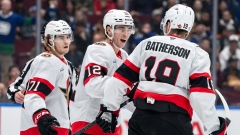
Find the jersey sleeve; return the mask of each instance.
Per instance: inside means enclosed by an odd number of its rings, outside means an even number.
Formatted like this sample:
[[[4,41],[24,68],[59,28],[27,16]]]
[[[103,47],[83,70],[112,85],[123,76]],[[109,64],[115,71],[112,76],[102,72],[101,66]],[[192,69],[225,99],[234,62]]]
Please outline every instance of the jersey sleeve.
[[[87,55],[84,61],[86,64],[86,66],[80,70],[84,70],[84,81],[83,81],[85,88],[86,93],[92,97],[95,98],[102,98],[104,93],[103,92],[103,91],[106,86],[108,79],[109,81],[110,76],[107,76],[108,70],[110,66],[110,62],[109,57],[111,57],[112,56],[108,56],[107,48],[104,46],[91,45],[93,46],[89,47],[85,55]]]
[[[28,81],[27,87],[27,91],[24,100],[24,107],[30,115],[31,116],[38,110],[42,108],[46,108],[45,100],[46,96],[47,96],[51,93],[55,86],[60,70],[57,66],[53,65],[51,61],[43,60],[45,61],[40,61],[36,63],[34,63],[35,65],[35,67],[32,72],[33,75],[32,76]]]
[[[142,48],[141,44],[139,44],[129,56],[124,62],[116,71],[113,76],[118,79],[122,81],[130,87],[132,87],[133,83],[138,82],[139,80],[140,63]]]
[[[32,63],[34,59],[33,59],[29,61],[28,61],[24,67],[24,69],[22,71],[20,76],[16,78],[16,80],[11,84],[10,85],[7,92],[8,99],[10,99],[15,102],[14,95],[17,92],[26,88],[26,85],[29,78],[29,73],[30,75],[29,71]]]
[[[216,114],[215,103],[216,97],[214,92],[214,88],[212,82],[212,78],[210,72],[210,61],[209,56],[206,52],[201,49],[197,47],[196,50],[196,55],[192,64],[189,80],[190,80],[190,95],[189,97],[190,103],[192,107],[195,111],[203,123],[205,128],[204,128],[206,133],[208,134],[219,129],[219,122],[217,112]]]
[[[140,63],[141,54],[142,50],[142,47],[141,42],[134,50],[130,55],[124,62],[115,72],[112,79],[109,81],[104,92],[104,96],[103,103],[107,106],[109,110],[113,110],[114,111],[119,109],[123,96],[124,95],[127,93],[127,88],[131,88],[132,87],[134,83],[139,81],[139,73],[141,64]]]

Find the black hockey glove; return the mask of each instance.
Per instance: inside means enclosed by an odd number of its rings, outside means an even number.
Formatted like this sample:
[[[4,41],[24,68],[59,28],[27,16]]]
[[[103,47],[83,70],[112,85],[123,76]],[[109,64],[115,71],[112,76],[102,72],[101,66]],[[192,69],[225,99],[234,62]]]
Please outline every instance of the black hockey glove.
[[[107,106],[106,108],[102,103],[101,105],[101,109],[99,113],[96,118],[96,122],[103,131],[105,133],[110,133],[110,132],[114,133],[115,131],[115,129],[117,125],[117,119],[119,115],[119,110],[117,111],[111,111],[107,110]]]
[[[220,129],[211,133],[210,135],[225,135],[227,131],[227,124],[225,119],[221,117],[219,117],[220,125]]]
[[[37,111],[33,114],[33,120],[36,125],[37,123],[38,129],[41,135],[58,135],[58,133],[55,129],[54,130],[52,126],[60,126],[60,125],[56,118],[52,116],[48,110],[46,109],[41,109]]]

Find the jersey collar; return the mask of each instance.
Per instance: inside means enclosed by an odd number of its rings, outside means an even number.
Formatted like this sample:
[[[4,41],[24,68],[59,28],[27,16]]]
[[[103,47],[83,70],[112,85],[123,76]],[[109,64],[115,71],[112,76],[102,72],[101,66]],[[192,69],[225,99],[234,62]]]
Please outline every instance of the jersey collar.
[[[116,56],[122,60],[122,53],[120,49],[116,54]]]
[[[60,58],[59,56],[56,56],[58,58],[65,64],[67,65],[67,61],[64,58]],[[44,53],[49,53],[49,54],[53,54],[51,52],[48,51],[44,51]],[[55,56],[55,55],[54,55]]]
[[[4,15],[3,14],[1,10],[0,12],[0,16],[5,19],[11,16],[13,14],[12,10],[11,12],[8,13],[10,14]]]
[[[180,37],[173,34],[168,34],[168,36],[177,37],[175,38],[180,38]]]

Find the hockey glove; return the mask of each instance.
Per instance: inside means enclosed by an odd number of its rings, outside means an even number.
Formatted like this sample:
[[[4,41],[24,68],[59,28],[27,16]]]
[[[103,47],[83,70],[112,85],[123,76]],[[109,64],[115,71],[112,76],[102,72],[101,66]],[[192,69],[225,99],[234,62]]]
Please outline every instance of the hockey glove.
[[[33,114],[33,121],[36,125],[37,123],[38,129],[41,135],[56,135],[59,133],[55,130],[54,130],[52,126],[60,126],[60,125],[56,118],[51,115],[49,111],[50,110],[45,109],[41,109],[37,111]]]
[[[220,117],[219,116],[220,125],[220,129],[211,133],[210,135],[225,135],[227,131],[227,124],[224,118]]]
[[[105,133],[110,133],[110,132],[114,133],[115,131],[115,129],[117,125],[117,119],[119,114],[119,110],[117,111],[111,111],[107,110],[107,106],[106,108],[102,103],[101,105],[101,109],[97,117],[96,118],[96,122],[103,131]]]

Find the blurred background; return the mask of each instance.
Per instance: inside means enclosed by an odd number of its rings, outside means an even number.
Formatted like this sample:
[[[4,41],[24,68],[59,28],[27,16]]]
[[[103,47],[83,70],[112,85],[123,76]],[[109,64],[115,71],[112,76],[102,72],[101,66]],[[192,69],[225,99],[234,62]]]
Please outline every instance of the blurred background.
[[[40,30],[43,25],[51,20],[56,20],[61,19],[67,21],[71,27],[74,33],[74,42],[71,43],[69,52],[65,57],[69,60],[80,70],[81,64],[87,47],[91,44],[105,39],[104,30],[102,26],[103,17],[106,12],[111,9],[124,9],[130,12],[133,17],[136,28],[135,34],[131,36],[125,48],[124,49],[130,54],[140,41],[152,36],[163,34],[160,28],[160,23],[165,13],[169,8],[178,3],[184,4],[192,7],[195,12],[195,23],[188,40],[197,44],[208,53],[212,62],[212,73],[215,86],[224,96],[229,104],[233,106],[240,106],[240,52],[239,43],[240,21],[240,0],[163,0],[40,0],[0,0],[0,63],[0,103],[10,103],[6,96],[7,87],[11,84],[20,73],[27,61],[33,58],[43,50],[40,40]],[[217,100],[216,105],[221,105],[221,101]]]

